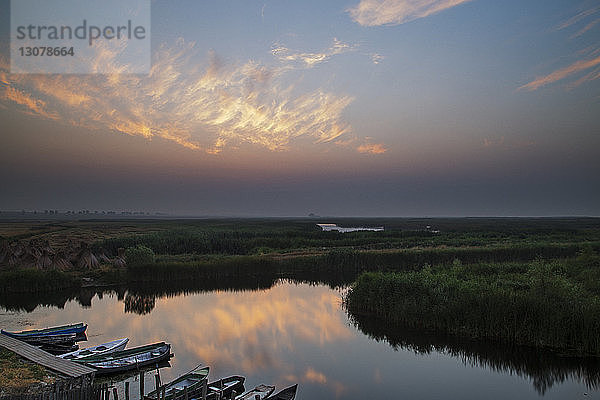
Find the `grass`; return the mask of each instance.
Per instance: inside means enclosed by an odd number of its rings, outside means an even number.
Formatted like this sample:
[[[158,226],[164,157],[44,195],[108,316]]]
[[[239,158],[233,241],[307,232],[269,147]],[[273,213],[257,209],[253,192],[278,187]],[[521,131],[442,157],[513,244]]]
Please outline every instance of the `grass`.
[[[80,285],[79,271],[71,272],[63,272],[54,270],[42,271],[35,269],[17,269],[0,272],[0,293],[28,292],[32,293],[37,292],[55,291],[78,286]]]
[[[48,374],[45,368],[37,364],[28,362],[16,354],[0,346],[0,395],[14,395],[27,392],[33,385],[50,384],[54,382],[55,378]]]
[[[599,281],[600,259],[592,250],[585,250],[576,258],[548,261],[539,259],[526,263],[515,262],[470,264],[465,266],[458,260],[449,266],[426,267],[418,271],[396,272],[371,272],[362,274],[346,296],[346,306],[351,315],[367,314],[375,316],[384,325],[400,325],[468,338],[503,342],[509,344],[548,348],[579,355],[600,355],[600,285]],[[597,279],[590,281],[590,275]]]
[[[533,248],[559,246],[576,246],[584,242],[600,242],[600,219],[450,219],[391,219],[337,219],[331,220],[344,226],[364,225],[368,226],[383,225],[387,228],[384,232],[354,232],[350,233],[322,232],[316,225],[317,220],[296,220],[272,219],[177,221],[164,222],[158,225],[161,229],[146,233],[140,232],[113,236],[97,242],[96,247],[103,247],[113,253],[120,247],[126,248],[141,245],[151,248],[156,254],[225,254],[229,255],[282,254],[299,251],[325,253],[333,249],[346,248],[357,250],[426,249],[453,247],[458,248],[504,248],[508,247]],[[427,230],[427,226],[441,230],[438,234]]]

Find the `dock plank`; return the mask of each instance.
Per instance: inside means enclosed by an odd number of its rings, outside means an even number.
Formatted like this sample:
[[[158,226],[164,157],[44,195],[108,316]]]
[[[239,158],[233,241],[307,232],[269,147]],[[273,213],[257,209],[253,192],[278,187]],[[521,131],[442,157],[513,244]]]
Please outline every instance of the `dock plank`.
[[[63,359],[55,356],[38,348],[6,335],[0,334],[0,346],[4,347],[13,352],[29,360],[69,377],[77,378],[95,374],[95,369],[76,363],[72,361]]]

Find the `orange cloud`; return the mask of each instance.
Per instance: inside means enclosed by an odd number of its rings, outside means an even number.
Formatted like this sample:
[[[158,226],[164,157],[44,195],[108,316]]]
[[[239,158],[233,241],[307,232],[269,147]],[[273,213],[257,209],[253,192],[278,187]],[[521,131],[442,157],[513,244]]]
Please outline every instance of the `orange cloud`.
[[[37,99],[25,92],[7,85],[2,93],[2,97],[8,100],[25,107],[25,111],[30,114],[35,114],[40,115],[46,118],[55,120],[59,118],[57,115],[47,111],[46,103],[43,100]]]
[[[585,75],[579,79],[570,84],[569,87],[571,89],[579,86],[583,84],[584,83],[598,79],[600,79],[600,69],[597,69]]]
[[[30,113],[88,129],[108,129],[148,139],[160,137],[188,148],[214,154],[243,143],[250,143],[275,151],[287,149],[298,137],[305,137],[316,143],[328,143],[351,131],[351,126],[342,120],[342,112],[354,99],[319,90],[304,92],[289,82],[287,75],[289,68],[273,68],[251,61],[241,64],[227,65],[211,52],[206,67],[199,66],[193,44],[180,39],[174,46],[160,46],[155,53],[155,61],[149,75],[120,74],[128,67],[115,64],[115,73],[91,75],[9,75],[7,62],[0,62],[0,80],[5,87],[0,93],[0,104],[19,104]],[[326,57],[346,51],[349,46],[336,40]],[[100,49],[98,56],[104,65],[110,64],[113,56],[109,49]]]
[[[327,378],[323,373],[319,372],[318,372],[311,367],[309,367],[306,371],[304,376],[305,380],[309,382],[318,383],[324,386],[327,382]]]
[[[361,0],[359,4],[353,7],[348,10],[353,20],[363,26],[398,25],[417,19],[426,17],[452,7],[468,2],[469,0]]]
[[[558,26],[558,30],[561,30],[569,27],[577,23],[581,20],[586,18],[591,15],[595,14],[596,12],[600,11],[600,7],[594,7],[596,8],[589,9],[579,13]]]
[[[338,398],[342,396],[348,390],[346,386],[341,382],[335,380],[331,381],[327,377],[324,373],[318,371],[311,367],[308,367],[303,377],[303,381],[306,382],[316,383],[322,385],[328,385],[335,393],[335,397]]]
[[[587,24],[577,32],[573,35],[570,37],[573,38],[579,37],[583,35],[593,28],[596,25],[600,22],[600,19],[597,19],[592,21]]]
[[[169,322],[169,335],[178,335],[178,342],[185,342],[185,349],[178,350],[192,354],[209,364],[235,367],[245,372],[250,372],[265,368],[270,368],[280,363],[273,354],[284,349],[294,351],[298,337],[312,345],[324,347],[331,343],[351,339],[352,331],[344,322],[344,316],[339,311],[339,297],[327,289],[319,288],[291,288],[286,285],[272,287],[269,291],[259,291],[239,293],[234,296],[227,292],[215,292],[203,300],[203,310],[195,313],[197,306],[192,298],[164,299],[152,313],[160,313],[160,317]],[[320,378],[318,372],[308,370],[302,376],[313,381]],[[178,318],[183,309],[191,318]],[[252,357],[243,357],[240,355],[251,353]],[[204,340],[209,336],[213,340]],[[198,330],[199,325],[204,329]]]
[[[357,151],[360,153],[369,154],[381,154],[386,153],[388,149],[383,144],[373,143],[365,143],[363,144],[362,144],[357,147]]]
[[[538,78],[531,82],[519,87],[519,90],[526,90],[531,91],[536,90],[541,87],[564,79],[572,75],[580,72],[600,65],[600,56],[590,60],[580,60],[564,68],[560,69],[545,76]]]

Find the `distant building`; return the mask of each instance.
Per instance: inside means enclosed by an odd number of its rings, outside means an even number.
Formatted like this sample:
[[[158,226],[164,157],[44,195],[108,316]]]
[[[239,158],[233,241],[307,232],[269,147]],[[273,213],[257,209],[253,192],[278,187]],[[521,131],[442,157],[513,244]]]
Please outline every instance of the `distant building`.
[[[335,224],[316,224],[324,231],[336,231],[344,233],[348,232],[361,231],[384,231],[384,227],[340,227]]]

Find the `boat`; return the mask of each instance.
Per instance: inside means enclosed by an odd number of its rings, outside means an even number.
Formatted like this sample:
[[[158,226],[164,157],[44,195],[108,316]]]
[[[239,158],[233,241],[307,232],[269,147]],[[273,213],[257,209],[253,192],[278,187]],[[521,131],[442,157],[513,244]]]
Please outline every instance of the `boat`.
[[[77,351],[80,347],[76,344],[43,344],[35,346],[49,353],[57,356],[69,352]]]
[[[76,340],[76,333],[65,333],[67,334],[43,335],[29,335],[17,338],[26,343],[33,345],[73,345]]]
[[[298,385],[296,383],[295,385],[288,387],[273,395],[267,398],[266,400],[292,400],[295,398]]]
[[[177,396],[184,394],[187,387],[188,396],[192,396],[201,392],[202,386],[207,380],[209,372],[209,367],[204,367],[198,366],[191,371],[172,381],[164,386],[165,391],[164,398],[161,392],[161,397],[166,400],[173,399]],[[153,399],[158,399],[158,392],[155,390],[145,396],[146,398]]]
[[[52,336],[64,334],[83,334],[87,328],[87,324],[83,323],[79,323],[75,324],[72,324],[54,327],[44,328],[45,329],[26,330],[18,332],[13,332],[2,330],[0,332],[1,333],[14,338],[20,339],[33,336]]]
[[[129,340],[128,338],[122,338],[117,340],[86,348],[60,355],[59,357],[72,360],[86,357],[94,355],[100,355],[112,353],[112,352],[124,350]]]
[[[126,350],[117,351],[109,354],[87,356],[82,358],[74,359],[73,361],[81,363],[96,369],[98,375],[116,373],[138,368],[147,365],[153,364],[171,357],[171,345],[164,342],[156,343],[137,347]]]
[[[210,383],[208,384],[206,400],[213,400],[218,398],[223,399],[232,397],[233,393],[244,393],[244,386],[245,378],[240,376],[233,376],[225,378]]]
[[[236,397],[235,396],[235,400],[264,400],[275,391],[275,386],[261,384],[257,386],[253,389],[242,394]]]
[[[45,335],[31,335],[20,337],[18,340],[41,349],[54,355],[57,355],[78,350],[79,346],[74,343],[77,341],[77,335],[74,333],[69,333],[65,334]]]

